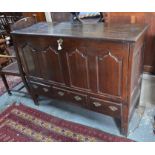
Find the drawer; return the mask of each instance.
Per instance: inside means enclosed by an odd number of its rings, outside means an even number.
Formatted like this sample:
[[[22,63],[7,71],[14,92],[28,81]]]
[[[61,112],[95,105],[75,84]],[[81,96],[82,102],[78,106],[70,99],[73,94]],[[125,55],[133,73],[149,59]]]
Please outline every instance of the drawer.
[[[52,96],[52,87],[50,85],[46,85],[41,83],[33,82],[29,82],[29,85],[33,92],[34,91],[36,94],[45,96],[50,97]]]
[[[69,94],[70,101],[77,104],[85,107],[87,104],[87,95],[86,95],[79,93],[71,91],[68,92]]]
[[[82,106],[86,106],[87,99],[87,95],[83,95],[83,94],[72,91],[71,91],[64,89],[62,89],[54,86],[52,87],[53,91],[53,96],[58,99],[61,99],[75,103]]]
[[[64,89],[53,86],[52,88],[53,92],[52,93],[52,97],[53,97],[57,99],[65,99],[65,101],[68,97],[68,94],[66,90]]]
[[[102,100],[96,98],[90,97],[89,99],[88,108],[94,111],[102,113],[108,115],[115,117],[116,117],[120,118],[121,114],[121,105],[117,104],[113,102]]]

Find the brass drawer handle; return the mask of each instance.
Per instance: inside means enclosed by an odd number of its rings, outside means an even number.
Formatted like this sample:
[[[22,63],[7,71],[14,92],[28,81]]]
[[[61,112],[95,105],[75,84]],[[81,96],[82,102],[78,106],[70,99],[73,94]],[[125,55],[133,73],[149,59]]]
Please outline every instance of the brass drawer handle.
[[[75,96],[74,99],[77,101],[81,101],[83,99],[79,96]]]
[[[63,96],[64,96],[64,92],[59,91],[58,94],[58,95]]]
[[[58,45],[58,51],[62,50],[62,46],[63,40],[62,39],[58,39],[57,41]]]
[[[43,88],[44,92],[48,92],[50,90],[47,88]]]
[[[96,107],[100,107],[102,104],[98,102],[93,102],[93,105]]]
[[[38,88],[38,86],[33,84],[32,87],[36,89]]]
[[[109,109],[113,111],[117,111],[119,109],[117,107],[113,106],[109,106]]]

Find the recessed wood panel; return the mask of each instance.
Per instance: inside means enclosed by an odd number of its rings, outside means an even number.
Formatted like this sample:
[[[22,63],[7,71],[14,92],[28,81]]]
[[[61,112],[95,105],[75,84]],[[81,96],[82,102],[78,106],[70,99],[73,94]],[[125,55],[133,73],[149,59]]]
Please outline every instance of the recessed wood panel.
[[[98,56],[96,57],[97,65],[97,71],[98,83],[97,81],[98,92],[101,93],[109,94],[117,96],[121,96],[122,87],[121,83],[122,85],[122,60],[113,55],[110,51],[108,53],[102,56]]]
[[[77,49],[75,49],[75,50],[69,53],[66,53],[68,66],[69,72],[70,81],[71,85],[76,87],[88,89],[89,88],[88,71],[88,63],[87,56],[82,53],[83,52]]]
[[[60,59],[60,55],[51,47],[49,47],[44,50],[37,51],[37,50],[32,47],[28,45],[27,45],[22,48],[23,53],[23,60],[24,60],[23,64],[25,64],[25,69],[28,73],[29,75],[33,76],[37,76],[41,78],[43,78],[47,80],[50,80],[55,82],[59,82],[63,83],[64,82],[63,79],[62,70],[61,66],[62,66]]]
[[[33,54],[34,49],[33,49],[28,45],[26,45],[22,47],[20,55],[22,55],[23,59],[21,60],[23,60],[23,64],[25,64],[24,69],[26,72],[26,74],[28,74],[32,76],[35,76],[36,72],[37,65],[36,67],[35,64],[35,58]],[[23,55],[22,53],[23,51]],[[38,76],[38,73],[37,74]]]
[[[137,49],[137,52],[136,50],[133,56],[133,59],[136,61],[133,61],[132,68],[131,77],[132,75],[131,88],[131,96],[132,96],[134,92],[137,88],[135,88],[139,86],[139,82],[141,81],[142,77],[142,69],[143,71],[142,67],[143,63],[142,64],[143,60],[143,53],[142,55],[143,46],[139,46],[141,47]]]
[[[62,72],[62,66],[59,53],[51,47],[48,47],[48,48],[42,51],[41,50],[41,55],[40,55],[41,57],[39,62],[40,62],[41,73],[42,77],[48,80],[54,81],[57,82],[62,82],[62,83],[64,82]]]

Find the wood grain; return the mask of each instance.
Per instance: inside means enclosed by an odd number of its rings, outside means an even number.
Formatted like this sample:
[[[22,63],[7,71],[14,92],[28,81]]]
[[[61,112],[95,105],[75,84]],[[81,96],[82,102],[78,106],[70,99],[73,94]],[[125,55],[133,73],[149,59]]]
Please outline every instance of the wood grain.
[[[144,60],[144,71],[148,73],[155,74],[155,39],[154,40],[155,34],[155,23],[154,25],[155,17],[155,12],[120,12],[108,12],[110,13],[106,13],[105,18],[106,16],[106,23],[113,23],[128,24],[132,23],[137,24],[148,24],[149,26],[148,30],[147,31],[145,43]]]
[[[65,101],[72,102],[91,110],[119,118],[121,121],[122,134],[123,132],[126,136],[128,132],[128,124],[135,106],[140,96],[142,68],[143,60],[144,41],[145,33],[147,26],[143,25],[128,24],[126,25],[119,24],[110,25],[101,24],[85,25],[71,25],[71,23],[50,24],[46,23],[39,23],[35,25],[19,31],[13,31],[12,33],[17,46],[18,51],[15,51],[20,55],[24,71],[25,71],[26,78],[32,91],[37,95],[41,95]],[[57,42],[62,41],[61,45]]]

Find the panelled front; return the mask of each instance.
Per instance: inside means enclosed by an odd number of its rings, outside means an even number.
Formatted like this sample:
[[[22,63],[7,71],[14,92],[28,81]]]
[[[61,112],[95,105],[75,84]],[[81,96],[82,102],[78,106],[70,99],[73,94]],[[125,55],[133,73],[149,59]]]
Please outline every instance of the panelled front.
[[[23,61],[23,64],[26,75],[36,77],[42,79],[51,81],[63,84],[70,87],[74,89],[85,91],[85,92],[98,94],[100,98],[104,97],[116,99],[117,102],[119,98],[122,102],[126,100],[126,94],[125,94],[127,87],[126,83],[127,83],[128,58],[129,52],[129,45],[124,43],[114,43],[106,41],[98,40],[93,40],[66,38],[57,37],[49,38],[36,38],[32,37],[24,38],[20,39],[25,43],[19,46],[19,52]],[[57,42],[60,38],[63,42],[62,43],[62,49],[58,51],[58,44]]]
[[[40,78],[46,80],[52,81],[60,83],[65,84],[62,67],[62,64],[61,57],[57,50],[57,42],[56,38],[46,38],[46,41],[44,38],[40,39],[32,36],[33,37],[24,37],[18,38],[18,43],[22,42],[18,47],[19,52],[26,75],[29,76]]]
[[[144,33],[147,29],[146,26],[130,25],[89,24],[84,25],[64,23],[57,24],[53,23],[40,23],[28,28],[13,32],[13,37],[17,51],[17,57],[20,65],[20,61],[25,74],[21,75],[25,76],[29,87],[27,87],[35,103],[38,104],[37,96],[41,95],[60,100],[67,101],[67,105],[72,102],[91,110],[119,118],[121,121],[121,125],[122,133],[127,134],[129,118],[132,114],[132,110],[140,97],[141,76],[143,57],[142,53],[144,38]]]
[[[61,51],[66,59],[65,58],[68,68],[70,83],[70,87],[81,89],[85,90],[89,92],[93,92],[97,94],[102,97],[103,96],[109,97],[109,98],[113,97],[115,99],[120,99],[125,100],[126,96],[125,92],[127,88],[126,86],[127,80],[126,74],[127,74],[128,65],[129,45],[124,43],[112,43],[104,41],[98,40],[87,40],[71,39],[67,39],[65,38],[63,44],[64,42],[64,49],[65,50]]]

